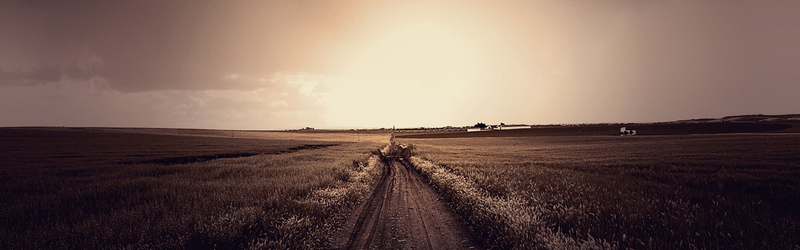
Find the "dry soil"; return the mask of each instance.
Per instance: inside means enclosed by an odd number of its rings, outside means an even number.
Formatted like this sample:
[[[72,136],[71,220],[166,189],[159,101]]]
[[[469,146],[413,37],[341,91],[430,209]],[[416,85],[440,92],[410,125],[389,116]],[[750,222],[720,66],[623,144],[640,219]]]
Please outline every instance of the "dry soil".
[[[471,249],[475,247],[464,225],[457,218],[453,212],[441,199],[431,186],[427,184],[421,176],[410,168],[407,163],[401,159],[391,159],[386,162],[384,171],[382,176],[368,200],[358,208],[355,215],[347,221],[334,243],[337,249]]]

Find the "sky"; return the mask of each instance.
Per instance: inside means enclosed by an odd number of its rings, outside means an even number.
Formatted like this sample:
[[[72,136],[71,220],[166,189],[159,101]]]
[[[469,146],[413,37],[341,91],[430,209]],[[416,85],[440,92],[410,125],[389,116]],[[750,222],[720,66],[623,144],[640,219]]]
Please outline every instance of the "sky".
[[[0,1],[0,126],[152,127],[230,129],[357,128],[466,126],[481,122],[489,124],[550,124],[616,122],[653,122],[747,114],[779,114],[800,113],[800,1],[581,1],[202,1],[72,1]]]

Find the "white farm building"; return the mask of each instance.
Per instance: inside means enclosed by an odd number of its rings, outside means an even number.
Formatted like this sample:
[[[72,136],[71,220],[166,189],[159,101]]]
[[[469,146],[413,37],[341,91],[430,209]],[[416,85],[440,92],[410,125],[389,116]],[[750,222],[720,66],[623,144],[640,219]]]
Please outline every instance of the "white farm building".
[[[525,126],[521,125],[507,125],[509,126],[503,125],[501,125],[496,128],[498,130],[508,130],[525,129],[529,129],[533,127],[526,125]]]

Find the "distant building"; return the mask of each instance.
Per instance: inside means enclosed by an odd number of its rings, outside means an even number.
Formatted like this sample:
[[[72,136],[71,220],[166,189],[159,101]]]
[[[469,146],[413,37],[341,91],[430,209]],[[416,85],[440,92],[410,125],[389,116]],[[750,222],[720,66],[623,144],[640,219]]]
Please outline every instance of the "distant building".
[[[636,130],[627,130],[626,127],[621,127],[620,130],[620,136],[627,135],[636,135]]]
[[[529,129],[533,127],[526,125],[501,125],[497,127],[497,130],[508,130],[525,129]]]
[[[478,132],[482,131],[501,130],[507,130],[526,129],[530,129],[533,127],[529,125],[489,125],[491,126],[487,126],[484,128],[467,128],[467,132]]]

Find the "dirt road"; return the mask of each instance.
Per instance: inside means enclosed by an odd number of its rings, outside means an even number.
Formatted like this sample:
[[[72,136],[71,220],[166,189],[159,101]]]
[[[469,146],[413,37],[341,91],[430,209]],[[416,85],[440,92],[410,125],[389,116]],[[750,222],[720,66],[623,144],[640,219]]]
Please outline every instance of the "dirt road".
[[[451,210],[417,172],[413,171],[407,164],[397,159],[388,160],[385,171],[368,200],[357,209],[356,215],[347,222],[334,243],[337,249],[470,249],[475,248],[465,227]]]

